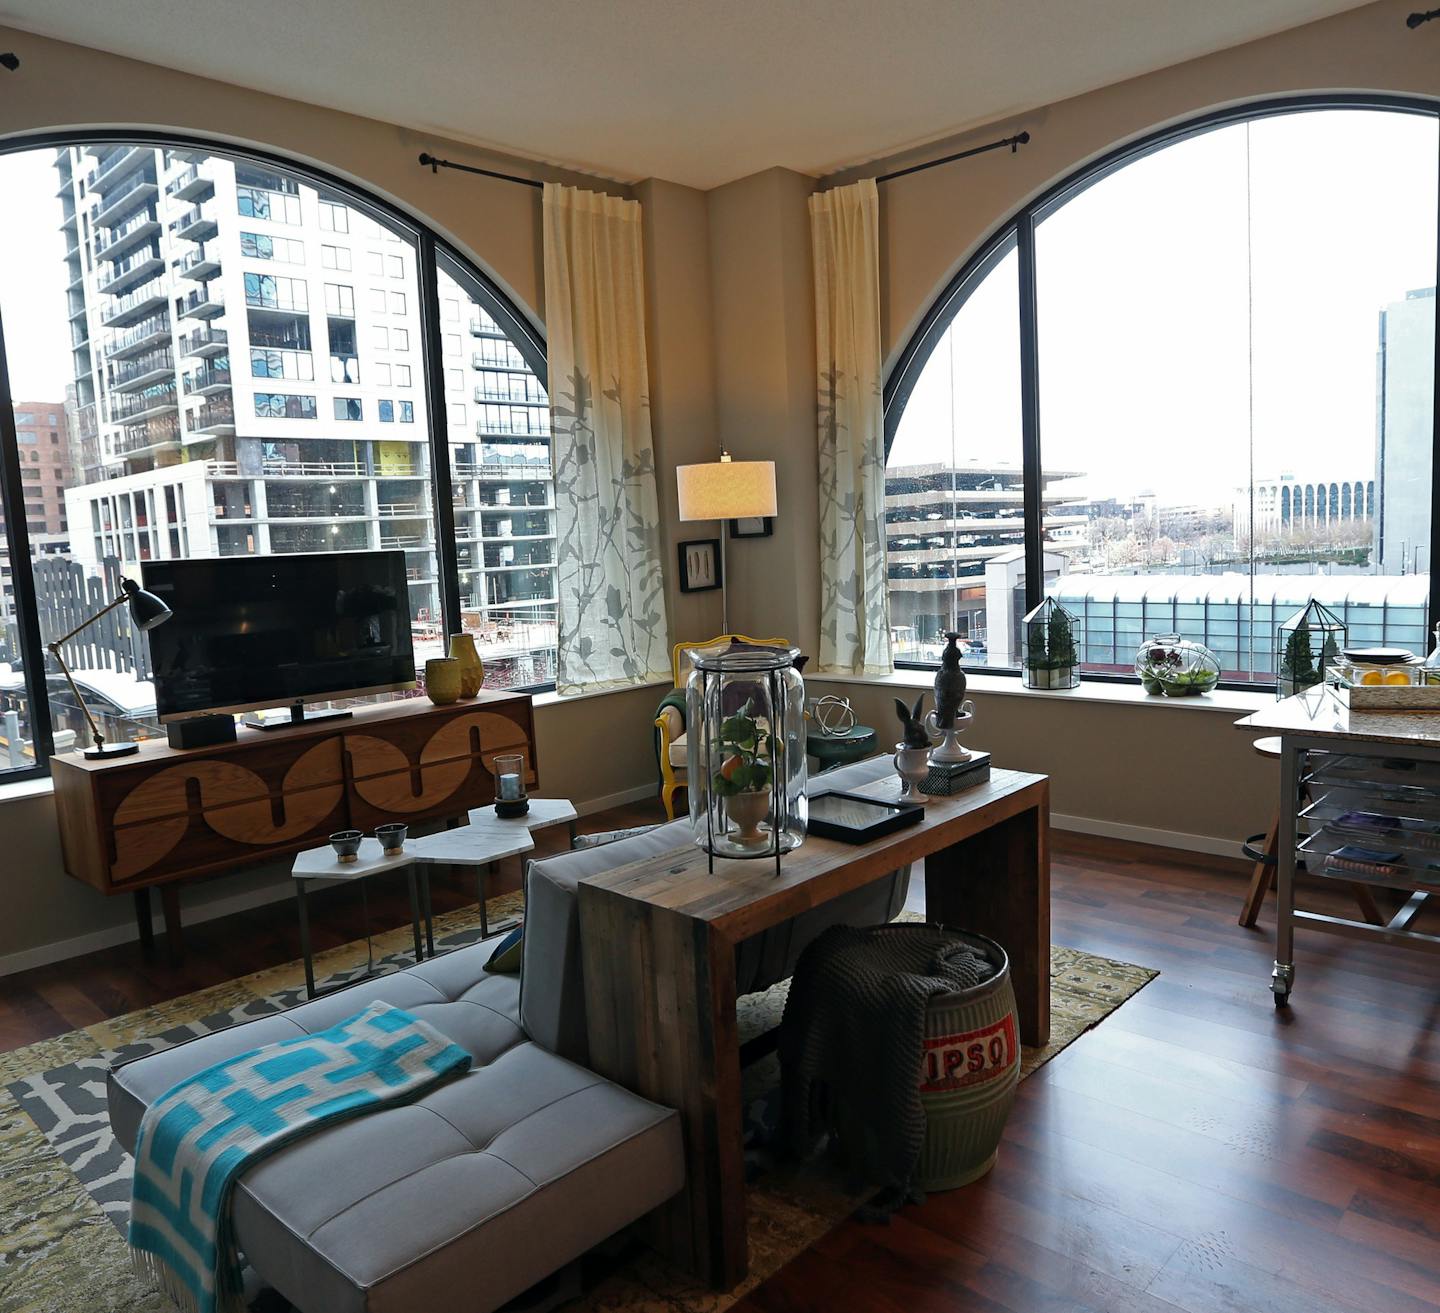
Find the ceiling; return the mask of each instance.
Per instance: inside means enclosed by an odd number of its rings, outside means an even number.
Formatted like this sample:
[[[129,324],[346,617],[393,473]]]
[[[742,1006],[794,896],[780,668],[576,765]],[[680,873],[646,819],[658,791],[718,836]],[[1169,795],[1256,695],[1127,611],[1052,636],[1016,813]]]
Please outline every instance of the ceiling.
[[[1349,9],[1357,0],[882,0],[245,0],[0,0],[1,24],[623,180],[655,176],[705,189],[776,165],[815,175],[832,171]]]

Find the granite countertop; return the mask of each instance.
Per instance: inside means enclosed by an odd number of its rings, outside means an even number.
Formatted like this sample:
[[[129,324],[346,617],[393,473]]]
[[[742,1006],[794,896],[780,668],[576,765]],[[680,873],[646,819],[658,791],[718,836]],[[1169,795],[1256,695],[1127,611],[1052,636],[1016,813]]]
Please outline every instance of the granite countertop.
[[[1277,702],[1237,721],[1236,727],[1246,731],[1273,734],[1302,734],[1308,737],[1427,747],[1440,747],[1440,712],[1388,711],[1351,711],[1344,699],[1334,688],[1326,684]]]

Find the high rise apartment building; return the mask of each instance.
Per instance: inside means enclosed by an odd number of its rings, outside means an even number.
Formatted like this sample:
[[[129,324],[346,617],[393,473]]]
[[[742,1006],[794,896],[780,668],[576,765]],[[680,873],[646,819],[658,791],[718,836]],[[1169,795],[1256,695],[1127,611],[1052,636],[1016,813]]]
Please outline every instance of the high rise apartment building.
[[[1404,299],[1385,306],[1380,312],[1377,375],[1375,467],[1376,509],[1373,522],[1375,568],[1379,574],[1428,574],[1431,564],[1429,558],[1434,427],[1435,287],[1409,291]]]
[[[124,568],[151,559],[391,548],[404,549],[420,655],[441,636],[437,546],[416,252],[407,238],[335,194],[272,168],[195,151],[111,144],[59,150],[55,159],[66,240],[66,279],[74,358],[79,467],[66,495],[72,554],[90,567],[113,555]],[[539,379],[486,311],[443,272],[440,280],[444,378],[463,610],[497,683],[526,684],[554,677],[554,527],[547,398]]]

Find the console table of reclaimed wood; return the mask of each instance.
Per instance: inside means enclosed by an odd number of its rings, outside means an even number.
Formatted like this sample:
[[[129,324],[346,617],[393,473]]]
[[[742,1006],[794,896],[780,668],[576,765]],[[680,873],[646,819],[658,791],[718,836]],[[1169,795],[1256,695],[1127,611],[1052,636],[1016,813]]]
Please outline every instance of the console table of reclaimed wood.
[[[1047,1043],[1049,1032],[1049,781],[1045,776],[995,769],[989,781],[955,796],[931,798],[922,822],[859,847],[810,836],[800,849],[784,857],[778,877],[773,861],[717,859],[711,876],[704,851],[690,845],[586,879],[578,888],[591,1067],[650,1100],[679,1109],[685,1133],[687,1181],[683,1191],[648,1219],[650,1241],[669,1259],[719,1289],[731,1289],[748,1273],[746,1211],[735,987],[735,949],[738,942],[923,858],[927,919],[982,933],[1001,943],[1010,959],[1022,1043]],[[881,795],[894,781],[882,780],[854,791]]]

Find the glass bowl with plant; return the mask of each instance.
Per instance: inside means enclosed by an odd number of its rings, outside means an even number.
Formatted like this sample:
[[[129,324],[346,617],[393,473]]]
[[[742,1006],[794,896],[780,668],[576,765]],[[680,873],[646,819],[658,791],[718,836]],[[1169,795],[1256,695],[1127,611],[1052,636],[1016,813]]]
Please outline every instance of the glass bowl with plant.
[[[1218,658],[1205,646],[1170,633],[1149,639],[1138,648],[1135,660],[1135,671],[1146,693],[1171,697],[1206,695],[1219,683],[1221,670]]]

